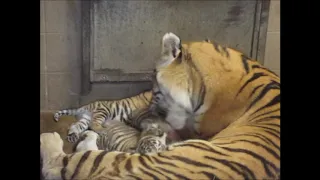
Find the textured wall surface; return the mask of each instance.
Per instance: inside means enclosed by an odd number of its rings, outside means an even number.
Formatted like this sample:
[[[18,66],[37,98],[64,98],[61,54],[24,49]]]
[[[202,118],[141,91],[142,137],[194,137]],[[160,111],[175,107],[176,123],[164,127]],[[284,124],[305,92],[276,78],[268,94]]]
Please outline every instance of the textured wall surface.
[[[269,68],[276,73],[280,75],[280,0],[272,0],[270,3],[269,18],[268,23],[268,27],[266,43],[266,48],[265,52],[264,65],[265,65]]]
[[[80,97],[81,75],[81,14],[81,2],[69,0],[49,1],[41,0],[40,5],[41,10],[40,37],[41,53],[40,78],[41,84],[40,88],[41,110],[55,110],[63,108],[68,108],[89,102],[93,99],[98,99],[102,98],[111,99],[115,99],[126,94],[129,96],[136,94],[140,91],[151,87],[150,83],[124,83],[118,84],[114,83],[110,84],[94,84],[89,95],[85,97]],[[270,8],[267,37],[264,64],[276,73],[280,73],[280,1],[276,0],[270,1]],[[127,41],[132,45],[128,34]],[[122,66],[124,63],[121,63],[114,66]],[[97,67],[106,65],[100,64],[96,64]],[[127,33],[123,28],[120,32]],[[133,22],[122,21],[128,24]],[[147,69],[149,65],[147,63],[145,67]],[[138,42],[137,46],[142,46]],[[152,22],[145,21],[147,24]],[[129,34],[134,36],[134,33]],[[219,33],[222,35],[225,33]],[[197,29],[196,25],[194,28]]]
[[[41,85],[40,89],[41,103],[40,109],[46,110],[47,109],[58,109],[73,106],[77,106],[79,102],[80,86],[81,54],[81,1],[47,1],[40,1],[40,46],[41,51],[40,72],[40,80]]]

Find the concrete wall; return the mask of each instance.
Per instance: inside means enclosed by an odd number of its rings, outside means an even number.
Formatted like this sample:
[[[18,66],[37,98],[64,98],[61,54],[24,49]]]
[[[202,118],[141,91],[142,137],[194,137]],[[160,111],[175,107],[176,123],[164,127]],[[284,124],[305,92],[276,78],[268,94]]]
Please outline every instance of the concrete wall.
[[[41,55],[40,70],[41,88],[40,86],[41,105],[40,110],[53,110],[78,105],[80,89],[81,51],[81,1],[52,1],[44,0],[39,3],[41,3],[41,10],[40,15],[41,19],[40,34]]]
[[[280,75],[280,0],[272,0],[270,3],[269,18],[268,23],[268,27],[266,43],[265,56],[264,61],[264,65],[269,68],[276,73]]]
[[[40,88],[41,110],[55,110],[79,105],[80,95],[81,45],[81,2],[76,0],[75,1],[67,0],[53,1],[41,0],[41,21],[40,34],[41,56],[40,74],[41,84]],[[270,4],[270,9],[268,29],[266,45],[266,49],[264,62],[267,67],[279,74],[280,72],[280,1],[276,0],[272,0]],[[132,86],[130,85],[124,87],[128,90],[128,94],[132,94],[136,93],[135,90],[130,90]],[[116,88],[115,84],[110,86]],[[91,94],[95,91],[93,86],[93,90]],[[147,87],[149,85],[143,85]]]

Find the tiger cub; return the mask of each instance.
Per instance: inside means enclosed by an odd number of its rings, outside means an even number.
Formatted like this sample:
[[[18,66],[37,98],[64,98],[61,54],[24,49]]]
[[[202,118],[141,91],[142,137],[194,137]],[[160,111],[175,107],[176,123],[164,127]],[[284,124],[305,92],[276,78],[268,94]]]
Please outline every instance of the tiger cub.
[[[167,136],[167,133],[162,130],[159,125],[160,124],[153,123],[151,124],[149,124],[147,128],[141,132],[140,138],[137,144],[136,151],[137,152],[143,154],[160,152],[166,150],[168,144],[166,140]]]
[[[78,108],[72,109],[66,109],[57,111],[54,115],[54,120],[58,122],[60,117],[66,115],[71,116],[75,116],[77,122],[72,124],[68,131],[67,140],[72,143],[78,142],[80,134],[86,130],[90,129],[96,131],[103,128],[102,124],[106,123],[106,122],[115,120],[117,121],[124,122],[128,124],[132,124],[129,116],[133,111],[143,109],[148,109],[151,99],[152,93],[148,91],[140,94],[134,97],[129,98],[122,101],[96,101],[82,106]],[[112,112],[111,114],[108,112]]]
[[[128,152],[135,153],[133,152],[145,153],[158,152],[164,150],[166,147],[166,140],[167,134],[162,130],[158,124],[151,124],[146,127],[146,129],[141,132],[134,128],[129,126],[124,123],[117,121],[109,121],[105,126],[105,128],[97,132],[89,130],[85,131],[81,136],[83,140],[79,142],[76,148],[76,152],[82,151],[93,150],[119,151],[124,152]]]

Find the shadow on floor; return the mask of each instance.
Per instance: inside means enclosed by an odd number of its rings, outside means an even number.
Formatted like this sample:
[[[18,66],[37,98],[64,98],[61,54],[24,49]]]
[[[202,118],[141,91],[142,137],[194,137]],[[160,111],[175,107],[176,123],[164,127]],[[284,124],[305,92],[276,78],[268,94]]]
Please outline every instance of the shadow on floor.
[[[55,132],[59,133],[64,142],[64,146],[63,148],[65,153],[71,153],[73,152],[74,144],[68,142],[66,139],[67,132],[69,127],[70,127],[71,123],[75,122],[75,118],[71,116],[62,116],[59,120],[58,122],[54,121],[52,112],[40,112],[40,134],[46,132]]]

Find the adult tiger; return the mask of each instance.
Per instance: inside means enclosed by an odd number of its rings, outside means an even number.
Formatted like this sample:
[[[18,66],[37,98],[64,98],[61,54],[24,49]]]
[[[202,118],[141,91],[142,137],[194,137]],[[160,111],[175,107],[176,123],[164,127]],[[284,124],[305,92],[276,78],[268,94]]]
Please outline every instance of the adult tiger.
[[[280,78],[275,74],[255,61],[250,59],[241,52],[206,41],[200,42],[193,42],[181,44],[180,39],[172,33],[166,33],[162,40],[162,56],[156,67],[156,86],[153,97],[161,97],[151,107],[161,109],[166,114],[166,119],[175,130],[193,132],[184,138],[200,137],[207,140],[188,140],[173,144],[169,151],[145,155],[115,152],[95,151],[90,151],[65,155],[62,151],[61,138],[54,134],[41,135],[41,151],[44,156],[44,167],[43,171],[46,176],[67,179],[198,179],[274,179],[279,178],[280,172]],[[58,147],[50,149],[51,145]]]

